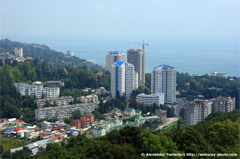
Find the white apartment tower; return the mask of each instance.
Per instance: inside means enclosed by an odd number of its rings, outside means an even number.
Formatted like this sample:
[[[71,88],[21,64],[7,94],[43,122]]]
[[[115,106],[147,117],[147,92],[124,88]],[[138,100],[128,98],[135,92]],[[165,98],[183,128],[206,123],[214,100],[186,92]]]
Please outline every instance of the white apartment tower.
[[[122,61],[120,61],[113,64],[112,63],[111,76],[111,91],[112,97],[116,97],[117,91],[119,91],[120,95],[126,94],[126,98],[130,98],[132,92],[136,87],[135,81],[136,75],[135,70],[134,72],[134,67],[132,64]]]
[[[164,102],[167,103],[172,103],[176,102],[176,70],[175,68],[165,64],[163,65],[159,65],[153,68],[151,72],[151,90],[152,94],[159,92],[163,92],[164,94]]]
[[[136,72],[138,73],[138,85],[144,85],[145,83],[145,52],[144,50],[136,49],[138,50],[134,49],[129,49],[127,52],[127,62],[133,64]]]
[[[111,65],[115,63],[115,62],[122,61],[126,62],[126,56],[124,52],[122,51],[109,51],[106,55],[105,67],[107,71],[111,72]]]
[[[23,49],[20,47],[15,47],[14,52],[15,52],[15,56],[18,57],[23,57]]]

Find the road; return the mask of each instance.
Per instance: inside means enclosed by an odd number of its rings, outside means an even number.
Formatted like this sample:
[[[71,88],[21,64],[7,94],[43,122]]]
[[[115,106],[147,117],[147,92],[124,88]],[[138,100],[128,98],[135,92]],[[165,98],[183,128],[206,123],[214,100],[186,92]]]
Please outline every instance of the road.
[[[184,106],[185,102],[181,99],[179,98],[175,99],[177,100],[178,105],[174,106],[175,110],[176,117],[180,117],[179,113],[182,108],[184,108]]]
[[[177,121],[178,119],[178,117],[174,117],[172,118],[167,118],[167,122],[166,122],[158,127],[158,128],[155,129],[155,131],[163,128],[163,127],[168,125],[172,123]]]

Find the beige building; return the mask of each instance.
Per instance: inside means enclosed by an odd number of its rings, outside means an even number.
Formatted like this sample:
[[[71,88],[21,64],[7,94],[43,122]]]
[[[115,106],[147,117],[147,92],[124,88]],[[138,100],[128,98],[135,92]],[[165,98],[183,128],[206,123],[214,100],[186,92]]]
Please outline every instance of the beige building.
[[[224,112],[230,112],[234,110],[235,108],[235,96],[234,98],[228,97],[219,96],[219,97],[213,99],[212,113],[213,112],[221,111]]]
[[[167,111],[166,110],[156,109],[155,112],[156,115],[160,117],[160,120],[164,122],[165,120],[166,122],[167,116]]]
[[[46,103],[47,102],[48,102],[53,105],[55,104],[58,105],[67,105],[71,102],[74,102],[74,98],[71,96],[61,96],[63,97],[51,98],[38,99],[34,101],[37,105],[37,108],[42,108]]]

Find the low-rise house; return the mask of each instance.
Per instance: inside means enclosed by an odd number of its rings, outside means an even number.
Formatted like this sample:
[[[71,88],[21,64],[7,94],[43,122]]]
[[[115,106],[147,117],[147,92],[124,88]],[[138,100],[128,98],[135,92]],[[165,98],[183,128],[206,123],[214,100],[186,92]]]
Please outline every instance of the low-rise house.
[[[94,94],[86,96],[77,97],[77,101],[80,101],[82,103],[94,103],[98,102],[98,96]]]
[[[134,116],[135,114],[135,109],[133,108],[125,108],[124,113],[124,115],[129,116]]]
[[[113,114],[117,116],[122,116],[122,114],[121,110],[117,109],[119,108],[115,108],[110,112]]]
[[[81,127],[81,120],[79,119],[74,119],[76,120],[72,120],[70,123],[71,126],[74,126],[78,129],[82,128]]]
[[[135,120],[137,122],[140,124],[144,124],[145,122],[145,118],[144,117],[140,115],[141,116],[136,117]]]
[[[135,110],[135,115],[141,115],[142,113],[142,111],[138,109]]]
[[[149,121],[160,120],[160,117],[158,116],[147,116],[146,118],[145,116],[145,121]]]
[[[106,134],[106,130],[102,127],[98,126],[92,126],[92,136],[95,137],[104,136]]]
[[[80,119],[81,123],[81,128],[86,128],[90,126],[91,122],[90,118],[89,118],[85,116]]]

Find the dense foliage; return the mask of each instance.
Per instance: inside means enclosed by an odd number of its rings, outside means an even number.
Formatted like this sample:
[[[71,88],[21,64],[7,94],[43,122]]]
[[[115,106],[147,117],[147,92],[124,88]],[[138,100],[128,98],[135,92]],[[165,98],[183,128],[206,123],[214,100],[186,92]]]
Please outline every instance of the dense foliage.
[[[239,155],[239,146],[240,113],[239,109],[228,113],[214,113],[211,115],[204,121],[192,126],[185,128],[179,128],[172,132],[168,133],[159,133],[149,130],[142,130],[137,127],[125,127],[119,130],[113,130],[103,137],[93,138],[88,138],[84,135],[79,135],[76,137],[71,137],[69,144],[59,143],[61,144],[54,143],[48,144],[46,150],[41,149],[37,155],[33,158],[45,159],[56,158],[100,158],[137,158],[141,157],[142,153],[211,153],[215,154],[220,153],[231,153]],[[21,151],[11,154],[5,150],[3,154],[12,158],[18,154],[20,159],[22,157],[28,158],[29,153],[27,149]],[[186,158],[181,156],[176,157],[165,156],[164,158]],[[234,157],[226,157],[229,158],[239,158],[236,156]],[[146,155],[142,157],[148,158]]]

